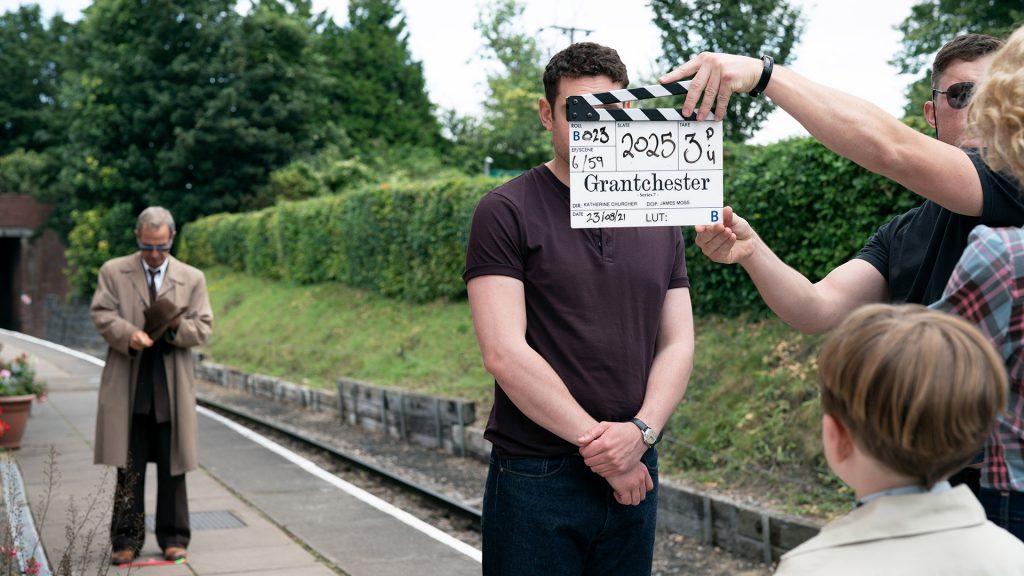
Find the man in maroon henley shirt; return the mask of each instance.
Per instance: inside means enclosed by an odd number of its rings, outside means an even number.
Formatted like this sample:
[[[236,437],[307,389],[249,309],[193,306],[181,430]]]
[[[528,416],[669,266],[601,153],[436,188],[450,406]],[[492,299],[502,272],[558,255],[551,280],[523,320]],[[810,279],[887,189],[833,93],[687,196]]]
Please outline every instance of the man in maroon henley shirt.
[[[625,67],[614,50],[591,43],[577,43],[552,57],[544,73],[545,97],[539,100],[540,121],[552,135],[554,159],[491,191],[479,203],[473,219],[464,274],[477,336],[486,369],[495,377],[495,401],[484,436],[494,445],[485,493],[483,524],[483,574],[650,574],[657,503],[657,456],[654,443],[685,392],[692,366],[694,337],[682,235],[677,227],[585,229],[570,228],[568,141],[565,101],[567,95],[617,90],[629,84]]]

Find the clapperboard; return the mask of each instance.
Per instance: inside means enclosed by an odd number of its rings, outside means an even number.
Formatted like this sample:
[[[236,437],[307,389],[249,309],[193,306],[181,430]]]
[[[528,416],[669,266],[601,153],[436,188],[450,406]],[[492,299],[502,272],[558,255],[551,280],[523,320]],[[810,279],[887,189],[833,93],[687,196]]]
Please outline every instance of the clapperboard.
[[[570,96],[566,100],[566,115],[570,126],[569,133],[571,226],[575,228],[669,226],[708,224],[720,221],[723,207],[723,154],[722,125],[709,120],[697,122],[694,114],[687,118],[678,109],[604,108],[598,106],[688,93],[689,81]]]

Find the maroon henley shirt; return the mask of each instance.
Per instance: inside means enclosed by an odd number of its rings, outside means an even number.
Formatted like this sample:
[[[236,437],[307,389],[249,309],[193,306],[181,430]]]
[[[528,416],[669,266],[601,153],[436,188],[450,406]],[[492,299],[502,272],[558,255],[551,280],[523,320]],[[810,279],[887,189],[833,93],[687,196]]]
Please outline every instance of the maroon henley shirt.
[[[681,230],[677,227],[574,229],[570,227],[569,189],[543,164],[486,194],[477,206],[471,226],[464,280],[489,275],[504,275],[524,282],[528,344],[550,364],[578,403],[597,421],[627,421],[636,415],[643,402],[654,354],[663,305],[668,289],[689,288]],[[531,421],[514,405],[496,381],[494,403],[484,435],[503,457],[554,457],[578,452],[576,447]]]

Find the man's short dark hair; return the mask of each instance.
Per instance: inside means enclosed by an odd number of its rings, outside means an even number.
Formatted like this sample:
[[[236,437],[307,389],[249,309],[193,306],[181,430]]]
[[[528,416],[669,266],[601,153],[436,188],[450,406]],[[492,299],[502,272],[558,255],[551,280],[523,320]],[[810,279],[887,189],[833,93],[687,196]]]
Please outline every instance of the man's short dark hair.
[[[932,73],[932,88],[938,88],[938,78],[942,76],[948,67],[957,61],[972,62],[980,58],[993,53],[1006,44],[1003,40],[989,35],[981,34],[967,34],[958,36],[943,46],[937,53],[933,62]]]
[[[626,67],[614,49],[590,42],[582,42],[573,44],[554,55],[546,66],[543,78],[545,97],[554,109],[560,81],[563,77],[576,78],[582,77],[607,76],[624,88],[629,82]]]

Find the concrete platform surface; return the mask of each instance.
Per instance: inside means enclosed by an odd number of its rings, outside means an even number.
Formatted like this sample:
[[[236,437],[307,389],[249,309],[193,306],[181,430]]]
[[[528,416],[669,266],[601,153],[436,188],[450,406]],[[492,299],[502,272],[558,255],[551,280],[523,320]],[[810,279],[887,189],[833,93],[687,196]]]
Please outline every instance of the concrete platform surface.
[[[316,576],[336,574],[402,576],[415,573],[480,574],[479,552],[406,517],[287,450],[200,408],[199,428],[200,469],[187,475],[193,531],[187,564],[142,567],[145,576],[262,574]],[[28,351],[39,378],[48,383],[50,391],[47,401],[34,404],[21,449],[12,453],[23,480],[33,519],[52,571],[65,555],[84,573],[95,573],[108,562],[110,513],[115,481],[114,469],[92,464],[97,394],[101,369],[96,360],[0,329],[0,357],[6,359]],[[149,465],[146,483],[147,515],[155,510],[155,465]],[[160,549],[149,531],[140,561],[160,560]],[[111,569],[110,574],[127,573],[126,569]],[[69,549],[69,528],[74,535]]]

